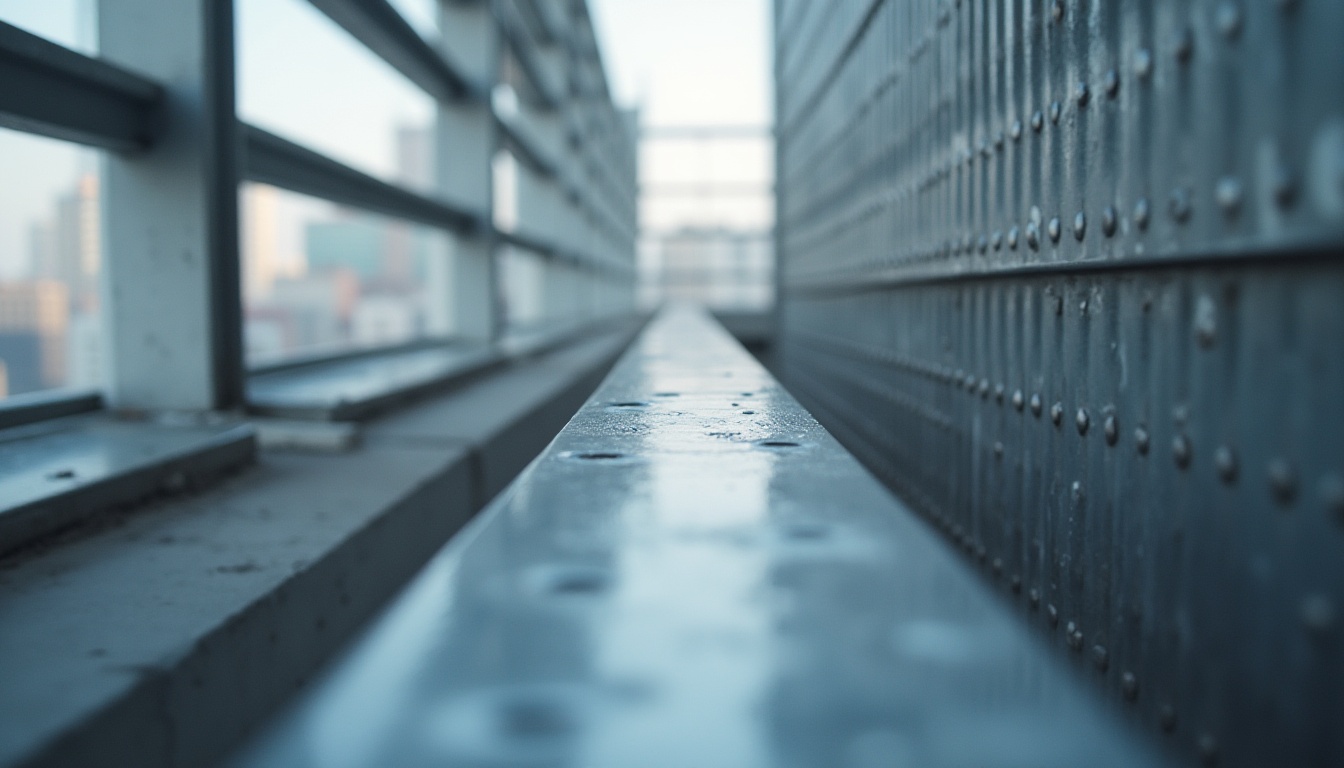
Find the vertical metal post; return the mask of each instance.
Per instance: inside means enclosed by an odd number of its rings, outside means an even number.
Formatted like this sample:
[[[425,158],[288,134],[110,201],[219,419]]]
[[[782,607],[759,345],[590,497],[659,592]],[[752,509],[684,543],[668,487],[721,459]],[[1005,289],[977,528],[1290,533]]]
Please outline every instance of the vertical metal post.
[[[498,144],[489,97],[498,79],[500,50],[498,30],[489,3],[440,3],[441,43],[446,56],[458,63],[466,74],[483,88],[485,98],[439,104],[436,131],[437,184],[442,196],[481,213],[485,221],[493,225],[493,160]],[[493,230],[488,226],[482,231],[467,235],[452,235],[440,292],[448,308],[447,332],[460,337],[483,340],[496,338],[502,326]]]
[[[164,138],[151,152],[133,156],[107,155],[104,167],[103,217],[106,266],[104,313],[109,365],[108,396],[114,407],[198,410],[237,408],[243,402],[244,378],[238,236],[237,161],[232,0],[117,0],[100,4],[98,25],[101,56],[162,82],[166,89]]]

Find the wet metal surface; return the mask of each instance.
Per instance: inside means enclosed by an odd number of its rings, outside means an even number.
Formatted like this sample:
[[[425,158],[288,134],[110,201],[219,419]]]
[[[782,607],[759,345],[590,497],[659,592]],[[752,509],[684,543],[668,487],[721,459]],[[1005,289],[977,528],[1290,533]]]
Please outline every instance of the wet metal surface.
[[[63,418],[0,431],[0,555],[14,549],[32,539],[119,505],[159,492],[181,492],[228,469],[251,462],[255,452],[252,429],[241,426],[170,426],[144,422],[128,422],[102,415]]]
[[[599,766],[684,767],[814,766],[821,768],[1155,765],[1141,740],[1120,732],[932,532],[886,492],[721,329],[697,311],[673,311],[659,316],[547,451],[429,565],[345,660],[237,763],[246,766]]]
[[[778,243],[781,303],[777,355],[784,384],[915,510],[942,529],[974,568],[1116,702],[1195,763],[1224,766],[1344,766],[1344,266],[1344,3],[1333,0],[876,0],[830,3],[776,0]]]

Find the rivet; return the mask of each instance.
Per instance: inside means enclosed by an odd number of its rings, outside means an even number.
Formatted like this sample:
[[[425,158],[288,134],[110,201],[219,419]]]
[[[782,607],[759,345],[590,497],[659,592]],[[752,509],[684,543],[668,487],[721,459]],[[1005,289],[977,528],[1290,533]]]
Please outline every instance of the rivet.
[[[1169,199],[1169,212],[1173,219],[1180,223],[1185,223],[1191,218],[1193,206],[1190,191],[1184,187],[1179,187],[1171,191]]]
[[[987,399],[990,391],[990,384],[987,379],[982,379],[979,384],[979,393],[981,397]]]
[[[1217,763],[1219,753],[1217,741],[1212,735],[1206,733],[1200,735],[1197,741],[1197,747],[1202,765],[1211,766]]]
[[[1117,69],[1111,68],[1104,73],[1103,80],[1103,84],[1104,90],[1108,97],[1114,99],[1118,94],[1120,86],[1120,79]]]
[[[1282,208],[1288,208],[1296,201],[1298,185],[1296,175],[1291,168],[1285,165],[1280,165],[1275,169],[1272,182],[1272,189],[1275,202]]]
[[[1039,394],[1033,393],[1030,398],[1030,407],[1034,416],[1039,418],[1042,412],[1043,406],[1042,399]]]
[[[1062,114],[1062,104],[1058,101],[1052,101],[1049,107],[1049,116],[1052,124],[1058,124]]]
[[[1051,407],[1050,414],[1052,422],[1057,426],[1062,425],[1063,411],[1064,411],[1062,403],[1056,402]]]
[[[1328,596],[1320,594],[1312,594],[1303,599],[1301,605],[1301,613],[1304,626],[1309,630],[1315,633],[1325,633],[1332,629],[1337,618],[1334,605]]]
[[[1022,120],[1016,118],[1010,126],[1009,134],[1012,140],[1016,141],[1020,140],[1023,130]]]
[[[990,239],[993,250],[997,251],[1001,250],[1003,236],[1001,231],[995,230],[992,234]]]
[[[1026,229],[1026,241],[1029,247],[1033,250],[1039,249],[1039,232],[1038,225],[1034,222],[1028,222]]]
[[[1105,647],[1099,644],[1093,646],[1092,651],[1093,662],[1100,671],[1105,672],[1108,668],[1109,662],[1108,653]]]
[[[1090,418],[1086,410],[1080,407],[1077,411],[1075,419],[1077,428],[1080,435],[1086,435],[1090,425]]]
[[[995,385],[994,390],[995,398],[999,405],[1003,403],[1005,392],[1005,388],[1003,384],[1000,383]]]
[[[1271,489],[1276,499],[1283,504],[1290,504],[1296,495],[1297,483],[1296,475],[1291,465],[1287,460],[1280,458],[1271,461],[1268,468],[1268,473]]]
[[[1080,211],[1076,213],[1073,222],[1073,232],[1076,240],[1081,241],[1084,239],[1086,231],[1086,214]]]
[[[1033,588],[1028,591],[1028,597],[1030,606],[1034,609],[1038,609],[1041,599],[1041,595],[1039,589]]]
[[[1056,0],[1052,3],[1051,14],[1053,19],[1056,23],[1061,22],[1064,16],[1064,5],[1063,0]]]
[[[1007,243],[1010,250],[1017,250],[1020,235],[1018,227],[1014,224],[1009,230],[1007,234]]]
[[[1136,676],[1131,672],[1125,671],[1121,676],[1121,692],[1125,699],[1129,701],[1133,701],[1137,699],[1139,688]]]
[[[1135,202],[1133,213],[1133,219],[1139,230],[1146,230],[1151,217],[1151,209],[1150,204],[1147,198],[1141,198]]]
[[[1116,233],[1118,224],[1118,217],[1116,209],[1112,206],[1106,206],[1102,212],[1102,231],[1104,236],[1108,238],[1112,237]]]
[[[1052,242],[1056,243],[1059,241],[1061,234],[1061,223],[1059,217],[1052,217],[1047,224],[1047,233]]]
[[[1344,524],[1344,479],[1335,474],[1330,474],[1320,480],[1318,488],[1320,498],[1328,513],[1335,516],[1339,523]]]
[[[1012,393],[1011,402],[1014,408],[1018,411],[1022,411],[1025,403],[1023,392],[1019,388]]]
[[[1194,327],[1196,339],[1201,346],[1207,348],[1212,347],[1216,341],[1217,329],[1217,308],[1212,299],[1206,295],[1200,295],[1196,301]]]
[[[1153,67],[1153,57],[1151,51],[1146,48],[1141,48],[1135,51],[1133,62],[1133,69],[1136,76],[1142,80],[1146,80],[1151,75]]]
[[[1108,445],[1114,446],[1118,442],[1119,434],[1119,430],[1117,417],[1112,414],[1105,417],[1103,428],[1105,440]]]
[[[1225,176],[1218,181],[1215,187],[1215,199],[1222,210],[1229,216],[1235,216],[1239,211],[1243,196],[1243,188],[1241,182],[1235,176]]]
[[[1173,42],[1173,52],[1177,60],[1182,63],[1188,63],[1192,57],[1194,48],[1194,36],[1192,30],[1187,27],[1179,31],[1175,36]]]
[[[1058,609],[1052,604],[1048,604],[1046,608],[1046,613],[1048,621],[1051,627],[1057,627],[1059,620]]]
[[[1243,18],[1240,6],[1236,3],[1229,0],[1220,4],[1216,13],[1216,23],[1219,30],[1226,38],[1236,38],[1241,31]]]
[[[1044,123],[1044,118],[1043,114],[1040,110],[1036,110],[1032,115],[1030,119],[1030,123],[1033,131],[1038,133],[1042,131]]]
[[[1238,470],[1238,465],[1235,453],[1230,446],[1222,445],[1215,450],[1214,459],[1215,468],[1224,483],[1231,484],[1235,482]]]
[[[1184,469],[1188,467],[1190,463],[1192,455],[1192,446],[1187,436],[1181,434],[1174,437],[1172,441],[1172,448],[1173,458],[1176,464],[1179,468]]]
[[[1002,442],[996,441],[993,446],[993,451],[996,459],[1001,460],[1003,456],[1004,452],[1004,446]]]
[[[1091,94],[1088,85],[1080,82],[1076,85],[1074,94],[1076,103],[1080,108],[1085,108],[1089,103]]]
[[[1177,725],[1177,716],[1174,708],[1169,704],[1163,704],[1159,709],[1158,714],[1160,727],[1165,732],[1170,733],[1174,731]]]

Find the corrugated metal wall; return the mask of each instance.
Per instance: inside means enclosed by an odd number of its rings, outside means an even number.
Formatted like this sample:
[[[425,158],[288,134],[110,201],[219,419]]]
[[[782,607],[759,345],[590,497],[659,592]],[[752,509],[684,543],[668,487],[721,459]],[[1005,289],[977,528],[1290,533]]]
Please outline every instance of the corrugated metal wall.
[[[894,489],[940,527],[1035,625],[1134,715],[1194,761],[1231,766],[1344,765],[1344,1],[1322,0],[776,0],[780,368],[787,385]]]

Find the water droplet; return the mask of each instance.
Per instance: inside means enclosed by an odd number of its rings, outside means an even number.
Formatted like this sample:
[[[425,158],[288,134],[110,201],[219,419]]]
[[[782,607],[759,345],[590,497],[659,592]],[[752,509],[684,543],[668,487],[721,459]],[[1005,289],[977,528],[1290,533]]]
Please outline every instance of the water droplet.
[[[997,251],[1001,250],[1003,238],[1002,232],[996,229],[991,235],[990,240],[993,250]]]
[[[1286,165],[1280,165],[1275,168],[1272,181],[1272,187],[1274,199],[1278,206],[1282,208],[1287,208],[1293,205],[1297,199],[1298,184],[1297,177],[1292,168]]]
[[[1061,223],[1059,217],[1052,217],[1047,224],[1047,233],[1052,242],[1056,243],[1059,241],[1061,234]]]
[[[1044,123],[1044,118],[1043,114],[1040,110],[1036,110],[1032,115],[1030,119],[1031,126],[1034,132],[1039,133],[1042,131]]]
[[[1015,225],[1009,229],[1007,236],[1007,243],[1010,250],[1016,250],[1018,246],[1020,233],[1018,227]]]
[[[1113,446],[1118,442],[1119,434],[1118,420],[1116,416],[1112,414],[1105,417],[1103,428],[1105,440],[1107,444]]]
[[[1052,124],[1058,124],[1062,115],[1062,104],[1058,101],[1053,101],[1049,106],[1049,116]]]
[[[1033,250],[1039,249],[1039,232],[1038,225],[1033,222],[1029,222],[1026,228],[1026,241],[1028,246]]]
[[[1076,240],[1081,241],[1085,238],[1087,222],[1085,213],[1079,211],[1075,216],[1073,222],[1073,231]]]
[[[1114,99],[1118,94],[1120,87],[1120,78],[1118,72],[1114,67],[1106,71],[1103,77],[1103,84],[1104,90],[1108,97]]]
[[[1023,130],[1023,126],[1020,119],[1015,119],[1011,125],[1009,133],[1012,140],[1016,141],[1020,140]]]
[[[1132,701],[1136,700],[1139,690],[1138,682],[1136,676],[1131,672],[1125,671],[1121,677],[1121,688],[1122,694],[1126,700]]]
[[[1030,407],[1034,416],[1038,417],[1041,415],[1043,408],[1043,404],[1041,396],[1036,393],[1032,393],[1030,400]]]
[[[1180,30],[1175,34],[1172,45],[1172,49],[1175,57],[1181,63],[1187,63],[1192,59],[1194,48],[1194,36],[1193,31],[1187,27]]]
[[[1058,426],[1062,424],[1064,409],[1061,402],[1056,402],[1051,406],[1050,413],[1051,422]]]
[[[1194,326],[1196,339],[1202,347],[1208,348],[1213,346],[1216,340],[1217,324],[1217,309],[1213,299],[1206,295],[1202,295],[1197,298],[1195,309]]]
[[[1019,389],[1013,392],[1011,401],[1014,408],[1018,411],[1022,411],[1025,403],[1023,392]]]
[[[1077,83],[1074,94],[1076,103],[1080,108],[1085,108],[1090,101],[1091,94],[1089,86],[1085,83]]]
[[[1063,20],[1065,10],[1063,0],[1053,0],[1051,11],[1052,18],[1057,24]]]
[[[1290,504],[1296,496],[1297,484],[1296,474],[1292,466],[1286,459],[1279,458],[1271,461],[1268,468],[1268,473],[1271,489],[1276,499],[1283,504]]]
[[[1086,435],[1090,426],[1090,418],[1087,412],[1084,408],[1079,408],[1076,413],[1075,420],[1077,429],[1080,435]]]
[[[1135,429],[1134,436],[1137,452],[1141,455],[1147,455],[1150,449],[1151,439],[1149,433],[1144,427],[1140,426]]]

